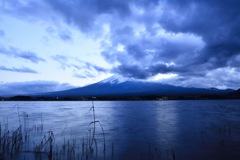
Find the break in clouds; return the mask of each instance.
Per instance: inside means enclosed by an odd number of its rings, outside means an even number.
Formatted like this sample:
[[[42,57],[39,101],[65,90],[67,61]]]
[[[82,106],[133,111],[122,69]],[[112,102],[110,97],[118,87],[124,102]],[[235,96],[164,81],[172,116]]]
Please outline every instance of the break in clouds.
[[[39,19],[47,21],[51,21],[53,17],[61,19],[70,26],[75,26],[83,33],[90,37],[101,40],[101,54],[108,63],[112,64],[112,68],[107,71],[115,74],[119,74],[125,77],[129,77],[139,79],[147,79],[162,74],[171,74],[175,75],[173,79],[168,80],[168,83],[183,85],[195,85],[203,82],[210,86],[221,87],[239,88],[240,64],[240,1],[236,0],[183,0],[179,1],[175,0],[171,1],[165,0],[131,0],[127,1],[117,0],[71,0],[67,1],[59,0],[53,0],[37,1],[33,0],[27,3],[18,2],[13,4],[8,1],[3,1],[3,6],[10,5],[14,7],[4,7],[4,12],[16,16],[20,15],[26,19]],[[65,33],[59,36],[63,39],[70,39],[71,35]],[[45,14],[47,8],[49,11],[49,16]],[[15,7],[18,11],[12,11]]]
[[[28,81],[26,82],[18,82],[6,83],[2,84],[0,81],[0,84],[1,96],[5,95],[6,96],[19,95],[26,94],[24,95],[35,93],[42,93],[54,91],[58,91],[70,89],[74,88],[75,87],[67,83],[60,83],[53,81]]]

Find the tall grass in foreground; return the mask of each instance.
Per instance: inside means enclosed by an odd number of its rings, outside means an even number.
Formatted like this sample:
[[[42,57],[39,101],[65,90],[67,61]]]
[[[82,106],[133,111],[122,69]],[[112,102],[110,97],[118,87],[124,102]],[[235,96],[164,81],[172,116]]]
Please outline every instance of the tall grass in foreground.
[[[88,130],[86,130],[86,136],[84,137],[64,138],[63,135],[65,134],[66,126],[64,128],[60,138],[63,139],[61,143],[57,143],[57,138],[52,130],[45,132],[42,117],[41,115],[40,119],[41,119],[39,123],[32,126],[29,125],[31,120],[27,112],[20,113],[18,104],[15,107],[18,111],[17,117],[19,125],[14,129],[10,130],[9,128],[8,120],[2,124],[0,121],[0,160],[16,159],[29,160],[27,159],[44,160],[46,159],[51,160],[114,160],[120,158],[115,156],[118,155],[115,150],[118,146],[117,142],[115,145],[112,142],[107,148],[105,133],[103,126],[99,120],[96,117],[94,102],[92,102],[92,105],[88,112],[91,114],[91,119],[88,125]],[[162,148],[158,145],[149,144],[145,150],[136,155],[133,159],[146,160],[174,160],[179,159],[178,156],[179,156],[178,151],[173,148],[168,149]],[[219,127],[214,133],[216,138],[217,136],[220,140],[219,143],[219,147],[234,146],[230,140],[233,132],[230,128],[223,126],[225,127]],[[203,144],[208,143],[208,134],[209,130],[204,129],[199,132],[200,137]],[[36,139],[35,137],[36,142],[30,138],[35,136],[39,137]],[[133,147],[132,150],[136,150]]]
[[[17,123],[15,129],[8,129],[11,127],[8,123],[8,119],[2,123],[0,121],[0,160],[16,159],[25,160],[31,159],[40,160],[48,159],[49,160],[116,160],[120,159],[116,150],[118,143],[111,143],[107,145],[104,128],[100,121],[96,117],[96,110],[93,101],[89,111],[91,117],[91,121],[85,125],[89,127],[86,131],[86,136],[82,137],[66,138],[64,137],[67,125],[64,128],[60,136],[61,142],[58,141],[59,137],[55,136],[53,130],[45,131],[41,115],[40,120],[37,124],[31,123],[30,115],[26,112],[20,113],[18,105],[14,106],[17,110]],[[239,129],[236,134],[233,128],[225,126],[224,127],[205,129],[201,130],[197,136],[196,135],[198,143],[204,147],[212,147],[221,151],[227,151],[231,154],[229,156],[231,160],[231,155],[235,154],[239,157],[240,156],[239,152],[239,141],[237,142],[233,141],[234,138],[239,140]],[[131,160],[169,160],[184,159],[180,157],[179,150],[169,147],[171,149],[161,148],[157,145],[149,144],[143,151],[135,154],[133,159],[131,156]],[[219,151],[215,154],[221,154]],[[214,136],[210,136],[212,132]],[[124,160],[128,159],[120,157]],[[35,124],[31,126],[28,124]]]
[[[53,160],[111,160],[118,159],[118,157],[115,157],[115,147],[114,142],[107,146],[110,147],[107,149],[105,133],[103,126],[99,120],[96,117],[94,102],[92,100],[92,105],[88,112],[91,113],[92,119],[88,125],[87,137],[76,138],[70,139],[64,138],[62,143],[56,142],[56,138],[53,131],[51,130],[44,132],[44,126],[43,121],[41,116],[41,124],[36,124],[30,127],[30,119],[28,113],[24,112],[20,113],[18,104],[13,108],[17,108],[18,114],[18,120],[19,126],[14,130],[9,130],[8,121],[2,125],[0,122],[0,160],[11,159],[24,159],[46,160],[44,159]],[[149,144],[148,148],[145,152],[141,152],[134,158],[142,160],[176,160],[176,154],[173,149],[164,151],[160,150],[160,147],[155,146],[155,147]],[[38,136],[39,137],[37,142],[30,139],[34,136]],[[66,125],[62,132],[61,136],[63,136],[67,127]],[[96,132],[100,129],[100,133]],[[99,138],[99,134],[101,135]]]
[[[9,159],[34,159],[39,160],[43,159],[56,160],[66,160],[64,159],[73,160],[77,159],[84,160],[95,160],[100,159],[109,160],[113,159],[113,155],[107,158],[106,152],[106,148],[105,133],[102,125],[99,120],[96,119],[94,102],[92,102],[92,106],[90,110],[93,117],[92,121],[89,123],[87,136],[80,139],[76,138],[72,139],[64,139],[62,144],[56,142],[55,139],[54,132],[50,130],[47,132],[42,131],[44,126],[41,115],[41,124],[37,125],[29,126],[29,116],[27,112],[20,114],[18,105],[14,106],[18,111],[18,116],[19,126],[14,130],[8,130],[8,122],[2,125],[0,121],[0,160]],[[98,141],[97,133],[97,127],[101,128],[103,142]],[[30,141],[33,136],[43,137],[38,142]],[[99,148],[103,149],[101,152]],[[64,134],[64,130],[62,134]]]

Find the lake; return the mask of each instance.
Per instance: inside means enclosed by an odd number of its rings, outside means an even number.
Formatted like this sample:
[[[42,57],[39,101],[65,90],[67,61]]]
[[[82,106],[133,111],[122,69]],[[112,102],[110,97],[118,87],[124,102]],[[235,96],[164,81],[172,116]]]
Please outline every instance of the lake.
[[[27,133],[27,137],[23,138],[26,143],[21,145],[20,151],[12,156],[18,159],[26,159],[30,158],[41,159],[47,159],[47,156],[39,157],[33,156],[33,151],[36,145],[42,141],[46,141],[45,137],[49,136],[49,130],[54,133],[53,150],[61,159],[69,159],[69,155],[73,159],[81,158],[86,160],[86,156],[90,159],[121,159],[152,159],[201,160],[211,160],[216,159],[221,160],[230,159],[235,160],[240,160],[240,100],[182,100],[180,101],[94,101],[93,105],[91,101],[58,101],[50,102],[46,101],[42,102],[36,101],[23,102],[11,101],[4,101],[0,102],[0,111],[1,133],[2,138],[7,131],[14,132],[21,124],[23,133]],[[93,146],[94,150],[92,155],[84,155],[82,152],[86,151],[89,145]],[[63,148],[68,145],[73,147],[68,155],[63,155]],[[47,143],[40,152],[47,153]],[[6,157],[10,153],[0,153]],[[95,115],[91,108],[94,104]],[[106,147],[104,152],[104,140]]]

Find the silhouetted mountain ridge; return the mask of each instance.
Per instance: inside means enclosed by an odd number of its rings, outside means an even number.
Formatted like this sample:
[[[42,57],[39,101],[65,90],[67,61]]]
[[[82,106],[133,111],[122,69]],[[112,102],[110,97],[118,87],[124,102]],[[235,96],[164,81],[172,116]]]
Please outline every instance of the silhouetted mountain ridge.
[[[240,99],[240,87],[239,89],[228,94],[228,97],[237,98],[235,99]]]
[[[63,91],[54,92],[38,94],[36,96],[59,97],[91,97],[114,96],[153,96],[151,95],[157,96],[155,95],[164,96],[171,96],[178,95],[178,96],[185,95],[183,96],[190,95],[218,95],[227,94],[232,92],[235,90],[226,89],[228,90],[222,90],[214,88],[199,88],[175,86],[166,84],[163,84],[155,82],[149,82],[131,79],[121,78],[123,77],[116,77],[114,76],[109,78],[91,85]]]

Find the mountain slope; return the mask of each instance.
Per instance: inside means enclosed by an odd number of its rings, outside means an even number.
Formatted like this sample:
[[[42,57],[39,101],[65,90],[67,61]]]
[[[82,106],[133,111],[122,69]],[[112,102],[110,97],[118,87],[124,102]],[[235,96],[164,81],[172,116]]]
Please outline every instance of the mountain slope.
[[[216,95],[226,94],[231,92],[234,90],[225,90],[213,89],[193,88],[189,88],[170,85],[153,82],[139,81],[131,79],[127,79],[120,77],[116,77],[114,76],[94,84],[79,88],[62,91],[48,93],[38,94],[36,96],[59,97],[86,97],[109,96],[140,96],[163,95]]]
[[[228,93],[228,97],[233,98],[240,99],[240,87],[239,89],[235,91],[230,93],[229,95]]]

